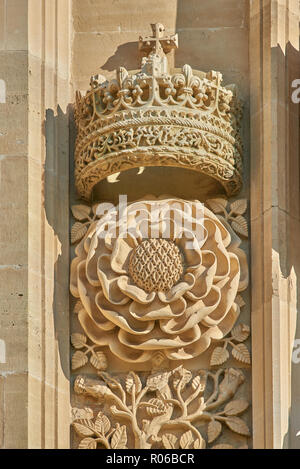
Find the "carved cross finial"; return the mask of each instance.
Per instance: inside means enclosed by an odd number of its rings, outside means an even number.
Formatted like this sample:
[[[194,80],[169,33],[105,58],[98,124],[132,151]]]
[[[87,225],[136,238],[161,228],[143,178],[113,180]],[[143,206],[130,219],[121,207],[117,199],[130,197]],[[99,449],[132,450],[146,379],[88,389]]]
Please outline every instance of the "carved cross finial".
[[[163,55],[178,47],[178,34],[168,36],[164,36],[165,29],[163,25],[159,23],[154,24],[150,24],[153,32],[153,36],[139,37],[139,50],[144,51],[148,56],[150,53],[154,53],[157,55]]]

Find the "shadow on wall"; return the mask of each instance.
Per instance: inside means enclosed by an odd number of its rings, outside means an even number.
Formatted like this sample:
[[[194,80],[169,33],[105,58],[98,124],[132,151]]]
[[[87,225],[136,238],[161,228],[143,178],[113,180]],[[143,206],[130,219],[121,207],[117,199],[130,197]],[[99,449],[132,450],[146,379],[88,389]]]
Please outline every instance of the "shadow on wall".
[[[45,275],[53,275],[53,294],[52,309],[54,317],[54,323],[55,337],[57,342],[60,366],[66,378],[69,379],[70,371],[69,320],[69,251],[70,247],[69,238],[69,128],[69,115],[71,107],[70,104],[65,114],[59,106],[55,113],[51,108],[46,111],[45,127],[46,147],[46,156],[44,170],[44,203],[46,219],[48,223],[53,230],[53,238],[51,241],[55,247],[50,251],[56,253],[56,258],[53,259],[54,266],[52,271],[46,272]],[[47,295],[49,293],[46,289],[45,294],[45,302],[48,303]]]
[[[108,71],[113,71],[117,70],[120,66],[124,67],[128,70],[135,70],[139,68],[140,64],[141,57],[139,57],[138,50],[138,42],[136,41],[134,42],[130,42],[120,45],[113,56],[111,56],[101,68]]]

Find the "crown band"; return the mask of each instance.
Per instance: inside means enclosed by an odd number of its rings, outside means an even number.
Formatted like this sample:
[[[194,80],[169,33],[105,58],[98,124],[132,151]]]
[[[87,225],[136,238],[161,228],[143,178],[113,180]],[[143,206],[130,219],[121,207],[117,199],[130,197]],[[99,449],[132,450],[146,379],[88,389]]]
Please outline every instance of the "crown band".
[[[237,99],[234,86],[226,87],[221,86],[222,76],[219,72],[194,72],[188,64],[184,66],[181,73],[169,74],[165,53],[159,41],[163,41],[164,48],[176,46],[176,36],[172,36],[170,41],[161,37],[155,41],[154,49],[148,37],[141,51],[150,48],[150,55],[143,59],[141,71],[131,75],[123,68],[118,69],[116,80],[107,81],[104,77],[98,75],[91,78],[91,88],[83,98],[77,91],[75,114],[78,131],[75,153],[75,178],[78,191],[83,198],[89,199],[93,188],[98,182],[112,174],[140,166],[176,166],[198,171],[216,179],[222,184],[229,196],[239,192],[242,182],[241,144],[239,133],[241,114],[241,108]]]

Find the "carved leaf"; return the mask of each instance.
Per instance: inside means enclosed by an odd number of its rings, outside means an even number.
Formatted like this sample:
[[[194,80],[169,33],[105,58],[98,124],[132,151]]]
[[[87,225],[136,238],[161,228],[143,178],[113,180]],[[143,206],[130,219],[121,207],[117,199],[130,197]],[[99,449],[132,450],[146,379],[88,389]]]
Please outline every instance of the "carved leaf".
[[[208,443],[211,443],[217,439],[220,434],[222,430],[222,424],[219,422],[215,420],[213,420],[209,423],[207,432],[208,436]]]
[[[89,420],[93,419],[93,410],[87,407],[86,407],[82,409],[78,408],[73,408],[71,409],[71,413],[72,421],[83,419],[85,419]]]
[[[125,449],[126,447],[127,441],[127,437],[126,426],[124,425],[116,429],[112,437],[111,442],[111,448],[114,449]]]
[[[182,389],[189,383],[192,377],[192,373],[190,371],[180,367],[179,369],[175,371],[175,373],[173,381],[173,384],[176,390],[177,387],[181,381],[181,385]]]
[[[150,405],[146,407],[146,411],[149,416],[155,416],[162,415],[167,412],[167,408],[163,401],[161,399],[153,398],[154,399],[150,399],[147,404],[151,404]]]
[[[188,449],[193,442],[193,439],[192,432],[189,430],[182,435],[180,439],[180,447],[183,449]]]
[[[194,449],[205,449],[206,445],[205,440],[203,439],[199,440],[201,439],[196,439],[194,443]]]
[[[91,209],[89,206],[83,205],[76,205],[71,207],[72,213],[75,219],[82,221],[88,219],[89,215],[90,215]]]
[[[246,304],[241,295],[237,295],[237,296],[235,300],[235,301],[239,306],[241,309]]]
[[[168,383],[169,376],[169,372],[158,372],[150,375],[147,379],[146,385],[148,386],[150,391],[154,391],[163,389]]]
[[[245,411],[249,406],[249,404],[246,400],[242,399],[238,399],[240,400],[235,400],[228,403],[225,407],[224,412],[226,416],[231,416],[238,415]]]
[[[210,364],[211,366],[220,365],[227,361],[229,357],[229,353],[226,348],[225,350],[223,347],[216,347],[213,352],[211,357]]]
[[[72,344],[75,349],[79,349],[83,348],[86,344],[87,338],[85,335],[79,333],[75,333],[71,335],[71,342]]]
[[[232,350],[232,354],[236,360],[246,364],[250,364],[251,363],[251,359],[250,354],[245,344],[240,343],[242,344],[237,344]]]
[[[100,411],[97,416],[95,423],[95,430],[99,433],[103,435],[107,434],[109,431],[111,427],[111,424],[109,420],[106,415],[105,415]]]
[[[162,437],[162,442],[164,446],[165,449],[175,449],[175,447],[177,440],[176,436],[172,434],[164,434]]]
[[[133,385],[135,385],[135,394],[137,394],[141,391],[142,387],[142,384],[138,375],[133,372],[131,372],[127,377],[125,382],[126,390],[130,395],[131,391],[132,393]]]
[[[247,199],[241,199],[234,202],[230,205],[230,208],[233,213],[237,215],[242,215],[246,212],[247,208]]]
[[[225,422],[228,427],[234,432],[244,436],[250,436],[250,432],[246,424],[243,420],[238,417],[232,416],[233,417],[229,416],[231,417],[226,418]]]
[[[91,356],[90,358],[90,362],[94,368],[95,368],[98,370],[106,370],[108,365],[107,359],[105,354],[103,352],[99,351],[95,353],[97,354]]]
[[[76,314],[78,314],[80,311],[81,310],[83,309],[83,305],[81,301],[79,300],[78,300],[75,305],[74,308],[73,312]]]
[[[79,222],[76,222],[73,226],[71,230],[71,243],[73,244],[79,241],[83,238],[87,231],[87,226],[86,226]]]
[[[237,233],[242,235],[243,236],[248,237],[248,227],[246,219],[243,216],[239,215],[233,220],[232,221],[231,225],[232,227]]]
[[[239,342],[243,342],[249,337],[250,333],[250,327],[244,324],[240,324],[238,325],[232,329],[231,334],[234,339]]]
[[[96,215],[97,215],[97,212],[98,206],[101,204],[97,203],[93,205],[92,210],[93,214]]]
[[[94,431],[86,426],[79,423],[73,423],[74,428],[76,432],[79,436],[85,437],[89,436],[89,437],[94,435]]]
[[[215,199],[210,199],[206,201],[206,203],[211,209],[214,213],[224,213],[224,210],[226,210],[227,204],[227,199],[217,198]]]
[[[76,351],[72,357],[72,369],[74,370],[82,367],[88,362],[88,358],[87,357],[83,352],[79,351]]]
[[[234,449],[233,446],[232,446],[228,444],[219,444],[214,446],[210,449]]]
[[[78,449],[97,449],[97,443],[95,439],[91,438],[84,438],[80,443],[78,447]]]
[[[203,391],[204,391],[206,384],[206,376],[204,375],[197,375],[193,380],[191,385],[193,390],[195,391],[200,388],[201,393]]]

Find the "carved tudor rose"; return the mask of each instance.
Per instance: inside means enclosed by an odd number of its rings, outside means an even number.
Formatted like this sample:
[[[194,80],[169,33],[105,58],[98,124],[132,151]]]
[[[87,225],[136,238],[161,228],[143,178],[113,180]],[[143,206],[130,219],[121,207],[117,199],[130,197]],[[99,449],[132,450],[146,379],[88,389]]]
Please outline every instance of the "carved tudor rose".
[[[210,211],[204,207],[199,218],[200,203],[172,198],[145,200],[128,204],[126,211],[117,206],[91,224],[85,236],[76,248],[76,256],[71,265],[71,290],[74,296],[81,299],[83,307],[79,313],[79,320],[85,332],[93,343],[109,347],[113,354],[128,362],[141,362],[149,360],[155,351],[161,350],[170,360],[190,359],[204,352],[209,346],[212,339],[221,339],[231,330],[239,314],[239,306],[235,301],[237,293],[246,288],[248,281],[246,255],[238,246],[239,238]],[[148,237],[149,231],[157,236]]]

